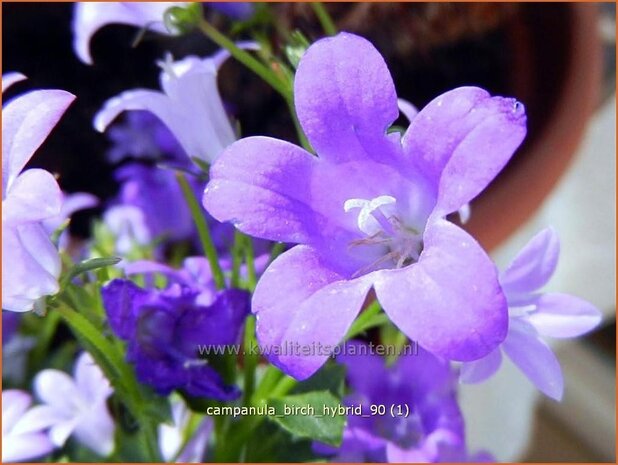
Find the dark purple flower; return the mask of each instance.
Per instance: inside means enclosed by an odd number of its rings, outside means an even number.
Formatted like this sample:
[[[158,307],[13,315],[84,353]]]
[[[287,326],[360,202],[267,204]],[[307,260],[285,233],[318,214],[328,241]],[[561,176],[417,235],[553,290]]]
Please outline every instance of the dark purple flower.
[[[507,330],[507,308],[495,265],[472,237],[444,217],[466,205],[486,187],[508,161],[525,136],[525,110],[516,100],[491,96],[480,88],[462,87],[437,97],[415,116],[404,136],[386,131],[399,115],[394,85],[383,58],[369,42],[359,36],[343,33],[314,43],[302,58],[295,77],[294,92],[297,115],[317,157],[290,143],[266,137],[251,137],[232,144],[213,165],[203,200],[205,208],[219,221],[231,221],[243,232],[260,238],[300,244],[278,257],[265,272],[257,286],[252,303],[257,319],[257,333],[260,344],[268,346],[290,344],[311,345],[317,341],[335,347],[351,326],[372,286],[386,313],[401,330],[426,349],[448,359],[466,361],[481,358],[503,341]],[[269,359],[295,378],[306,378],[318,369],[328,357],[322,354],[301,357],[286,353]]]
[[[255,10],[253,5],[249,2],[208,2],[209,6],[227,16],[231,19],[236,20],[246,20],[250,18],[253,14]]]
[[[464,421],[456,400],[455,382],[456,378],[447,361],[441,361],[422,349],[415,355],[401,355],[394,365],[387,367],[384,358],[371,353],[368,345],[356,341],[348,343],[345,354],[336,358],[347,367],[347,379],[352,393],[343,402],[349,406],[362,406],[362,415],[349,415],[341,446],[337,449],[318,445],[318,450],[334,456],[329,459],[340,462],[433,462],[453,460],[461,461],[465,456]],[[384,413],[375,409],[379,406],[384,406]],[[401,416],[393,415],[393,412],[401,412]]]
[[[110,326],[117,336],[128,342],[127,360],[134,365],[139,381],[151,385],[159,394],[166,395],[175,389],[185,390],[188,394],[222,400],[235,399],[239,393],[237,386],[226,385],[220,376],[207,360],[199,358],[199,347],[211,345],[222,346],[237,343],[240,329],[249,310],[248,293],[238,290],[221,291],[209,305],[199,303],[200,291],[175,284],[164,290],[140,288],[129,280],[115,279],[102,289],[102,295]]]
[[[552,228],[547,228],[532,238],[500,276],[500,282],[506,295],[509,308],[509,327],[507,336],[503,343],[488,355],[476,361],[463,363],[461,370],[461,381],[471,383],[477,383],[485,380],[491,376],[500,368],[503,351],[539,390],[556,400],[560,400],[563,394],[564,382],[559,362],[550,348],[540,337],[565,338],[573,338],[589,332],[601,322],[601,312],[588,302],[574,296],[558,293],[540,293],[539,290],[548,283],[557,266],[559,254],[559,239],[557,234]]]

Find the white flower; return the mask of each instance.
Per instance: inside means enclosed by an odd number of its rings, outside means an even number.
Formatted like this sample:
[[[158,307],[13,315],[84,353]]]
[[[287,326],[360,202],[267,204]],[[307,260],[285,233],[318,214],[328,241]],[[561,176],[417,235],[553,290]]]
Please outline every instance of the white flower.
[[[44,370],[37,375],[34,382],[36,396],[42,401],[43,405],[38,406],[33,409],[37,416],[47,418],[50,425],[49,436],[53,444],[58,447],[62,447],[71,434],[81,443],[103,457],[107,456],[113,451],[114,443],[114,423],[106,405],[106,401],[113,391],[107,379],[88,353],[84,353],[77,359],[74,370],[74,378],[59,370],[49,369]]]

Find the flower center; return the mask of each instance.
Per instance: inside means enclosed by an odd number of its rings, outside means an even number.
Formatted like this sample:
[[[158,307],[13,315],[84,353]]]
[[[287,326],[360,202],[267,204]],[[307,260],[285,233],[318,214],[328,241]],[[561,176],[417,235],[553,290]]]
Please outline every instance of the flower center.
[[[399,268],[409,265],[418,261],[422,248],[422,235],[415,229],[406,225],[398,211],[396,198],[388,195],[382,195],[369,200],[361,199],[348,199],[344,204],[344,211],[348,212],[355,209],[359,209],[357,224],[360,231],[365,234],[365,237],[351,242],[350,247],[365,246],[378,246],[384,249],[384,253],[376,260],[360,270],[354,275],[359,275],[372,270],[381,265],[392,262],[395,268]]]

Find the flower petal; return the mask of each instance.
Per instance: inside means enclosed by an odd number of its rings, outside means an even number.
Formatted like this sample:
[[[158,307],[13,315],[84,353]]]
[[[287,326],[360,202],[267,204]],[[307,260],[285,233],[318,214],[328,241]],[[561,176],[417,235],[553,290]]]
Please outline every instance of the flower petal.
[[[294,83],[295,105],[299,120],[310,142],[321,158],[335,163],[366,158],[383,161],[392,155],[399,140],[399,135],[386,136],[386,130],[398,116],[397,98],[391,76],[381,55],[369,41],[353,34],[341,33],[334,37],[323,39],[313,44],[306,52],[299,64]]]
[[[507,330],[507,308],[505,299],[497,280],[497,272],[491,260],[471,236],[456,226],[444,220],[438,220],[427,226],[424,237],[424,249],[417,263],[401,269],[380,271],[376,273],[375,287],[378,299],[393,322],[409,337],[434,354],[451,360],[468,361],[475,360],[488,354],[504,340]]]
[[[555,400],[561,400],[563,393],[563,378],[559,362],[550,348],[540,339],[531,325],[519,319],[510,319],[509,333],[502,346],[505,353],[519,368],[539,390]]]
[[[14,84],[23,80],[27,79],[27,77],[21,73],[17,72],[9,72],[2,75],[2,94],[10,87]]]
[[[37,374],[34,380],[34,392],[39,399],[46,404],[61,412],[65,412],[70,419],[72,413],[77,411],[77,405],[81,398],[80,394],[72,378],[67,374],[61,371],[54,369],[45,369]]]
[[[110,326],[117,336],[126,340],[131,339],[134,335],[137,320],[136,309],[148,300],[150,293],[142,289],[129,280],[119,279],[115,279],[101,289],[103,304],[107,314],[108,322]]]
[[[76,361],[74,372],[75,381],[78,389],[81,395],[86,401],[92,405],[105,401],[113,392],[112,387],[100,368],[89,353],[83,352]]]
[[[43,296],[55,294],[58,290],[58,278],[61,268],[59,255],[43,227],[37,223],[29,223],[13,227],[3,222],[2,235],[2,269],[11,271],[2,274],[2,308],[6,310],[22,312],[31,310],[35,300]]]
[[[225,148],[237,139],[226,112],[217,85],[217,62],[211,58],[202,59],[195,56],[189,56],[181,60],[164,65],[161,75],[161,86],[175,108],[174,122],[171,124],[163,120],[172,132],[176,136],[187,153],[191,157],[197,157],[210,164],[218,157]],[[192,108],[191,113],[183,110],[187,108]]]
[[[92,406],[88,411],[80,416],[74,431],[76,439],[102,457],[107,457],[114,450],[114,437],[115,425],[105,402],[100,400]]]
[[[256,288],[252,303],[257,319],[257,338],[270,361],[295,378],[305,380],[322,366],[336,345],[340,343],[359,311],[371,286],[371,280],[364,278],[346,281],[343,276],[332,268],[310,247],[301,245],[294,247],[277,258],[264,273]]]
[[[598,309],[588,302],[579,298],[565,294],[553,293],[549,293],[541,295],[536,303],[537,307],[536,311],[530,314],[527,321],[532,324],[540,335],[545,336],[559,338],[568,338],[580,336],[594,329],[602,321],[602,314]]]
[[[33,222],[51,218],[60,214],[62,203],[62,193],[54,177],[47,171],[40,169],[30,169],[21,173],[15,180],[3,204],[3,220],[15,224],[26,222]]]
[[[3,200],[8,189],[37,149],[45,140],[76,96],[62,90],[35,90],[13,99],[2,108],[2,172]]]
[[[210,169],[210,180],[204,192],[203,205],[210,214],[221,222],[230,221],[240,230],[253,236],[278,241],[298,243],[310,242],[314,236],[320,236],[320,229],[325,227],[328,222],[327,218],[314,211],[309,203],[311,199],[310,182],[313,170],[318,160],[299,147],[289,143],[265,137],[251,137],[237,142],[228,148]]]
[[[43,431],[59,423],[66,421],[67,417],[66,413],[48,405],[38,405],[31,408],[23,414],[13,428],[12,433],[18,435]]]
[[[460,382],[468,384],[480,383],[486,380],[496,373],[500,367],[502,362],[502,357],[500,349],[497,348],[486,356],[477,360],[469,362],[465,362],[461,365],[460,378]]]
[[[74,36],[73,47],[75,52],[81,61],[87,64],[92,64],[89,46],[90,39],[99,29],[109,24],[124,24],[139,27],[145,27],[160,33],[169,33],[163,22],[163,17],[166,10],[173,6],[183,6],[185,2],[143,2],[139,3],[123,2],[80,2],[75,5],[72,27]]]
[[[32,402],[31,396],[27,392],[14,389],[2,390],[2,428],[3,436],[12,430],[12,429],[19,419],[26,411]]]
[[[534,236],[521,250],[504,272],[500,276],[500,282],[506,294],[514,297],[518,294],[528,294],[542,287],[548,282],[555,271],[559,259],[560,247],[558,235],[552,228],[546,228]]]
[[[429,179],[435,182],[438,198],[435,215],[442,216],[455,211],[478,195],[494,178],[509,160],[527,132],[524,106],[512,99],[491,96],[483,89],[472,87],[461,87],[441,95],[432,101],[415,116],[403,138],[404,150],[418,168]]]
[[[27,461],[44,456],[52,451],[54,447],[46,433],[29,433],[24,435],[10,436],[3,440],[2,445],[2,462],[5,463]]]

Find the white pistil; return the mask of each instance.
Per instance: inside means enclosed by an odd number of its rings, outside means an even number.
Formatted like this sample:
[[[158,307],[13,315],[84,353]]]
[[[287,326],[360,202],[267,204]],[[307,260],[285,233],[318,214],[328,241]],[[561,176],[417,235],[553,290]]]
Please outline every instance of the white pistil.
[[[361,199],[349,199],[344,204],[344,210],[348,212],[354,209],[360,209],[357,220],[359,230],[368,236],[352,241],[349,246],[385,246],[389,251],[373,262],[356,272],[355,276],[363,274],[390,260],[394,261],[396,269],[418,261],[422,245],[422,238],[417,231],[406,226],[398,215],[395,198],[387,195],[382,195],[369,200]]]

